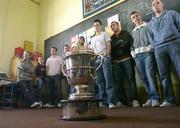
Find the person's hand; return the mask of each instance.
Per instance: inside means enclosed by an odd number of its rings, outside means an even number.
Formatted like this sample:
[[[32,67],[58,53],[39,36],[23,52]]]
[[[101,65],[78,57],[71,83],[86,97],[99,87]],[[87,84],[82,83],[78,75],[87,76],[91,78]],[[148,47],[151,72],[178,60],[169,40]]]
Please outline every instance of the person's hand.
[[[37,77],[36,80],[39,80],[41,78]]]
[[[134,51],[131,51],[131,55],[134,59],[136,56],[136,55]]]

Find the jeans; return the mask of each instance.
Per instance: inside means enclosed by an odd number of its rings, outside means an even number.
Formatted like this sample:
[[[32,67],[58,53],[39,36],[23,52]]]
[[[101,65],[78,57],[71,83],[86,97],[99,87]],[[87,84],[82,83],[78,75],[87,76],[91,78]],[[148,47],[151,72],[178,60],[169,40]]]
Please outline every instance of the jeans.
[[[18,82],[18,84],[20,87],[20,89],[24,98],[26,105],[30,106],[32,104],[35,102],[36,102],[36,100],[34,96],[33,97],[33,92],[32,81],[30,80],[22,80]]]
[[[155,55],[157,63],[160,76],[161,81],[163,86],[164,100],[165,101],[172,103],[176,102],[175,101],[174,93],[173,90],[173,86],[171,78],[171,72],[170,68],[171,60],[174,65],[179,76],[180,78],[180,42],[175,42],[177,43],[174,43],[161,47],[155,49]]]
[[[113,88],[113,81],[112,74],[111,59],[110,57],[104,57],[102,66],[100,67],[96,73],[96,84],[98,85],[99,89],[99,98],[103,100],[104,103],[106,103],[106,99],[108,103],[114,103]],[[96,62],[96,68],[100,63],[100,59],[97,59]]]
[[[116,97],[117,99],[115,100],[121,101],[121,102],[126,104],[127,101],[126,100],[124,84],[124,75],[126,75],[129,85],[130,97],[130,101],[137,100],[137,91],[135,79],[135,76],[134,63],[132,59],[128,59],[128,60],[116,62],[113,63],[113,72],[115,84],[115,89]]]
[[[93,89],[93,96],[97,99],[99,99],[99,88],[97,84],[96,85],[96,81],[93,81],[93,85],[92,83]]]
[[[43,92],[45,84],[45,80],[44,80],[40,78],[36,79],[35,83],[37,87],[37,100],[39,101],[43,101],[42,96],[43,96]]]
[[[58,103],[62,98],[61,83],[61,75],[57,74],[58,75],[51,76],[47,76],[47,103],[53,105],[54,103],[54,105],[58,104]]]
[[[139,74],[139,76],[143,83],[148,94],[148,99],[155,100],[159,100],[159,98],[156,88],[157,84],[156,77],[156,67],[155,63],[156,64],[154,56],[154,53],[150,52],[146,53],[143,53],[137,54],[135,58],[134,58],[136,65],[137,70]]]

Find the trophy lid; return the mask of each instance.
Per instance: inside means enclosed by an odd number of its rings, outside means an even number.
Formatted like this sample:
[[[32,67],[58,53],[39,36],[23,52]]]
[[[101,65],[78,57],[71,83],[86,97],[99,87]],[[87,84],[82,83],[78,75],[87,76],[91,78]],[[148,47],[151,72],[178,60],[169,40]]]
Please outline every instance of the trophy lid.
[[[93,55],[97,55],[91,50],[77,50],[73,51],[67,52],[64,58],[74,55],[84,54]]]

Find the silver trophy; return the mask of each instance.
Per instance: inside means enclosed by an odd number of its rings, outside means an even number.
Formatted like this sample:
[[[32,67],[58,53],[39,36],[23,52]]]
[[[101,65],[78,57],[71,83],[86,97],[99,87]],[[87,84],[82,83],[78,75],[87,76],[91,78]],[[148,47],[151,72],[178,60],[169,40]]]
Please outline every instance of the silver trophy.
[[[71,87],[75,87],[76,90],[77,91],[69,96],[68,100],[64,100],[60,101],[63,103],[63,108],[62,119],[67,120],[90,120],[103,119],[105,116],[101,114],[101,112],[99,106],[99,102],[100,100],[95,99],[91,90],[89,89],[92,87],[93,83],[95,80],[95,73],[101,66],[103,62],[103,58],[101,55],[97,55],[93,52],[88,50],[80,50],[78,51],[68,52],[64,58],[64,63],[62,67],[62,71],[65,76],[67,77],[68,83]],[[101,61],[99,65],[95,65],[97,64],[95,62],[97,58],[101,59]],[[97,67],[96,69],[94,68]]]

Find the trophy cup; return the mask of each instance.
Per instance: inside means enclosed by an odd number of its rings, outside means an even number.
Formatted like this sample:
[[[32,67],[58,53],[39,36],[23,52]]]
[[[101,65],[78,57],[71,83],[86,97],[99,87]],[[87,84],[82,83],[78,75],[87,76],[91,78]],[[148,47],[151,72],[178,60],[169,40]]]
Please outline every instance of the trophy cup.
[[[62,67],[62,71],[65,76],[67,77],[68,83],[71,86],[75,87],[76,91],[75,93],[70,95],[68,99],[69,100],[62,100],[61,102],[63,105],[63,110],[62,114],[61,119],[69,121],[88,120],[95,120],[104,119],[106,115],[101,114],[101,111],[99,106],[99,102],[100,100],[95,99],[92,93],[92,91],[90,92],[89,90],[93,83],[95,75],[95,73],[102,64],[103,60],[103,58],[101,55],[97,55],[93,52],[88,50],[78,50],[80,51],[76,51],[68,52],[64,58],[64,63]],[[98,56],[101,60],[101,63],[97,66],[95,66],[95,61]],[[94,68],[97,67],[96,69]]]

